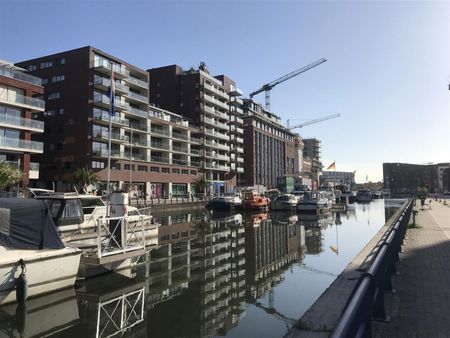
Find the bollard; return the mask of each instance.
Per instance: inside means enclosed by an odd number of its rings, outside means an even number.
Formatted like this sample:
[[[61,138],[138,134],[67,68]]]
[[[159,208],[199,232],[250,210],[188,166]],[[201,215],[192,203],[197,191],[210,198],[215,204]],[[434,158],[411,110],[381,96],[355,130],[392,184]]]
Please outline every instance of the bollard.
[[[413,224],[414,228],[416,224],[415,218],[418,212],[417,210],[413,210]]]

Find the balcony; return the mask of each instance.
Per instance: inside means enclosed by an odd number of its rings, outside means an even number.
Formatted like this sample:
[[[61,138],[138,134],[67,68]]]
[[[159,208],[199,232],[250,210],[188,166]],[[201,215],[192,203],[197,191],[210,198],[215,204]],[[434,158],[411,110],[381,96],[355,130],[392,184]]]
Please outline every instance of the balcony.
[[[244,153],[244,149],[241,147],[237,147],[235,148],[236,152],[240,153]]]
[[[127,119],[123,119],[117,116],[112,116],[111,119],[112,125],[129,126],[129,120]],[[98,115],[94,115],[94,119],[97,123],[97,121],[101,121],[105,123],[109,124],[110,116],[110,114],[106,113],[102,113]]]
[[[234,114],[239,115],[243,115],[243,109],[239,107],[231,107],[231,112]]]
[[[4,127],[24,130],[28,130],[32,132],[44,132],[44,122],[25,118],[1,114],[0,117],[0,126]]]
[[[230,101],[229,103],[232,105],[237,106],[242,106],[243,104],[243,100],[237,97],[233,97]]]
[[[225,100],[228,100],[229,98],[228,94],[224,91],[217,88],[205,82],[203,85],[203,86],[205,90],[210,92],[211,93],[219,96]]]
[[[132,155],[132,160],[135,161],[141,161],[148,162],[148,158],[146,154],[134,153]],[[130,158],[130,154],[128,152],[128,158]]]
[[[238,163],[244,163],[244,158],[240,157],[239,157],[236,159]]]
[[[170,150],[170,146],[167,144],[160,143],[152,141],[151,144],[151,148],[153,148],[161,150]]]
[[[244,139],[235,135],[231,135],[230,139],[232,142],[243,143],[244,141]]]
[[[139,109],[131,107],[128,107],[127,110],[128,113],[139,116],[144,118],[148,118],[148,111],[146,111]]]
[[[181,133],[173,131],[172,132],[172,138],[186,142],[188,142],[189,138],[188,140],[188,134],[186,133]]]
[[[157,136],[170,137],[170,133],[169,130],[164,130],[153,128],[152,127],[150,133],[153,135]]]
[[[108,60],[104,59],[100,59],[102,60],[96,60],[95,64],[94,65],[95,70],[110,75],[111,73],[111,64]],[[126,68],[121,66],[117,64],[115,64],[114,69],[115,76],[117,76],[117,78],[124,78],[129,76],[129,72]]]
[[[111,99],[106,95],[95,91],[94,95],[93,102],[98,105],[105,108],[110,108]],[[116,96],[114,103],[115,107],[115,110],[129,110],[130,108],[128,103],[122,100],[118,97]]]
[[[238,124],[243,124],[244,122],[242,118],[232,115],[230,117],[230,121]]]
[[[193,144],[197,144],[199,145],[203,143],[203,140],[199,138],[196,138],[191,136],[190,141]]]
[[[43,143],[41,142],[32,141],[20,139],[10,138],[4,137],[0,137],[0,149],[3,150],[15,152],[26,152],[39,154],[43,154]]]
[[[173,152],[177,152],[187,154],[189,153],[189,149],[188,149],[185,147],[180,147],[172,145],[172,150]]]
[[[128,156],[125,152],[121,152],[113,149],[110,154],[111,158],[120,159],[129,159],[129,153]],[[101,149],[93,151],[93,156],[107,157],[109,156],[109,152],[108,149]]]
[[[233,96],[241,96],[243,95],[243,91],[240,89],[232,85],[230,85],[230,89],[229,94]]]
[[[228,121],[229,119],[228,114],[221,112],[217,110],[212,107],[205,105],[204,106],[203,110],[208,113],[214,115],[212,116],[218,117],[220,118]]]
[[[43,112],[45,109],[45,104],[44,100],[36,98],[28,97],[23,95],[8,91],[3,91],[5,92],[0,93],[0,103],[3,103],[20,107],[34,111],[39,111]]]
[[[127,94],[128,98],[129,98],[140,103],[148,104],[148,98],[146,96],[138,94],[133,92],[130,92]]]
[[[197,149],[192,149],[191,147],[190,152],[190,154],[196,156],[200,156],[201,152],[201,151]]]
[[[103,90],[107,90],[109,88],[110,84],[110,79],[105,78],[100,76],[94,78],[94,85],[95,87]],[[126,86],[120,83],[115,82],[115,89],[116,93],[121,94],[128,94],[130,89]]]
[[[147,89],[149,88],[149,84],[146,82],[142,80],[138,79],[137,78],[128,76],[124,80],[129,83],[139,87]]]
[[[205,145],[216,148],[223,150],[225,150],[229,151],[230,149],[231,148],[227,145],[216,142],[209,140],[205,140]]]
[[[120,143],[129,143],[129,137],[125,135],[120,135],[120,133],[113,133],[115,132],[111,133],[111,140],[113,141],[117,141]],[[95,138],[109,140],[109,132],[105,131],[103,131],[96,133],[94,136]]]
[[[205,100],[220,108],[224,109],[228,111],[229,107],[227,103],[221,101],[209,95],[205,94],[203,96]]]
[[[41,79],[37,77],[28,74],[22,71],[20,71],[16,69],[14,69],[14,66],[10,66],[6,65],[8,66],[1,66],[0,69],[0,76],[4,76],[32,84],[37,86],[41,86]]]
[[[170,162],[169,158],[165,157],[158,156],[154,155],[152,155],[151,158],[151,162],[158,163],[160,163],[169,164]]]
[[[148,131],[148,129],[147,124],[130,123],[130,128],[131,128],[135,130],[140,131],[147,133]]]
[[[179,159],[173,158],[172,160],[172,164],[177,165],[184,166],[188,166],[190,165],[189,161],[183,159]]]
[[[209,169],[223,171],[229,171],[230,169],[230,167],[228,166],[216,164],[210,163],[205,163],[205,169]]]
[[[243,173],[244,172],[244,168],[242,167],[237,167],[236,170],[238,173]]]
[[[208,157],[223,161],[229,161],[230,159],[231,158],[227,155],[223,155],[216,153],[210,152],[206,152],[206,155],[204,156]]]
[[[210,129],[205,129],[204,131],[206,135],[212,136],[224,140],[228,141],[229,140],[229,136],[226,134],[220,133]]]

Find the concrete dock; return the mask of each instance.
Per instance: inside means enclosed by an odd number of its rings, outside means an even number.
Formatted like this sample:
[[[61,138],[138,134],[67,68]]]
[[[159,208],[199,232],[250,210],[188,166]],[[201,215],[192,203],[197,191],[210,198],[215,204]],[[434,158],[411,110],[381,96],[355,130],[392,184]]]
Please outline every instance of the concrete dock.
[[[450,310],[450,201],[442,202],[428,199],[422,211],[418,200],[415,208],[418,212],[416,219],[417,228],[410,228],[407,233],[404,248],[404,252],[400,255],[401,261],[398,265],[399,275],[393,277],[393,282],[396,293],[386,294],[387,310],[391,318],[389,323],[374,323],[374,337],[450,337],[450,322],[448,318]]]

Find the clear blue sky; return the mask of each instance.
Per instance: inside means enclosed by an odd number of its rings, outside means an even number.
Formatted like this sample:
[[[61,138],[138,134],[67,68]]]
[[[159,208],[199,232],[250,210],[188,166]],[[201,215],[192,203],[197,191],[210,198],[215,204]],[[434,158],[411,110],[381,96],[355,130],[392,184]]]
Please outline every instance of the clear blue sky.
[[[353,2],[251,1],[131,1],[4,1],[0,2],[0,59],[14,62],[88,45],[92,45],[145,69],[175,63],[185,67],[196,66],[204,60],[212,73],[229,75],[247,95],[265,83],[323,57],[329,59],[326,63],[284,83],[272,90],[272,111],[285,119],[307,120],[339,112],[342,117],[300,129],[301,136],[321,138],[324,166],[336,161],[337,170],[357,170],[357,181],[382,179],[382,162],[403,162],[418,163],[450,161],[450,112],[448,83],[450,79],[450,2],[379,2],[357,1]],[[257,99],[264,102],[264,95],[260,94]]]

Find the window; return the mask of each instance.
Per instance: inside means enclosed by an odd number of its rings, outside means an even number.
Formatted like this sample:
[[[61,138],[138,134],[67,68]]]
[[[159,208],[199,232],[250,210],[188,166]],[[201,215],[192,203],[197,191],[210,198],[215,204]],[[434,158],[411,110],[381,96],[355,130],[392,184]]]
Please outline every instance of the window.
[[[197,171],[195,170],[191,170],[190,173],[192,175],[197,175]]]
[[[53,83],[58,82],[64,81],[65,79],[65,75],[57,75],[52,77],[52,81]]]
[[[55,145],[54,144],[50,144],[49,147],[49,148],[52,152],[55,148]]]
[[[59,115],[63,115],[64,113],[64,108],[60,108],[59,111]]]
[[[143,165],[139,165],[138,167],[138,171],[146,172],[148,171],[148,167]]]
[[[189,174],[189,170],[183,169],[182,169],[181,173],[187,175]]]
[[[40,64],[40,68],[42,69],[49,68],[53,66],[53,62],[51,61],[47,61],[49,62],[43,62]]]
[[[100,161],[92,161],[92,169],[101,169],[105,168],[105,163]]]
[[[63,144],[61,143],[57,143],[56,148],[58,150],[62,150],[63,148]]]
[[[57,59],[56,63],[59,65],[64,65],[65,63],[65,58],[64,57],[62,58]]]
[[[172,171],[172,173],[177,174],[181,173],[180,172],[180,170],[175,168],[173,168]]]
[[[52,93],[48,95],[48,100],[52,100],[61,98],[60,97],[60,93],[58,92],[54,92],[56,93]]]
[[[164,167],[162,169],[162,173],[170,173],[170,168]]]
[[[29,71],[35,71],[37,68],[37,66],[33,64],[31,65],[29,65],[28,70]]]
[[[48,83],[48,79],[46,78],[42,78],[41,80],[41,84],[44,85],[46,85]]]
[[[126,170],[130,171],[130,164],[124,164],[124,170]],[[135,171],[135,165],[131,165],[131,171]]]
[[[150,171],[155,173],[159,173],[159,167],[152,167],[154,166],[150,167]]]
[[[55,110],[49,110],[43,113],[45,114],[42,115],[47,116],[55,116]]]

